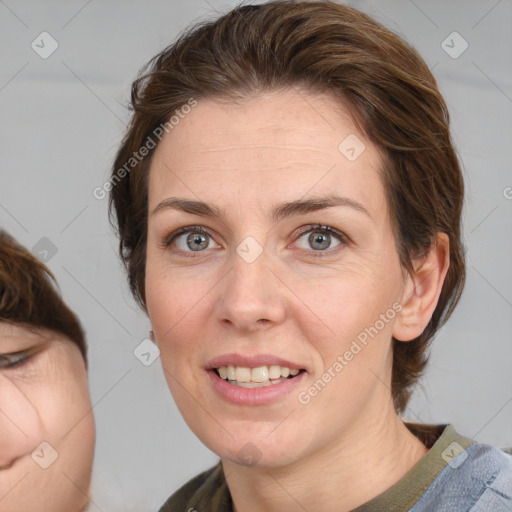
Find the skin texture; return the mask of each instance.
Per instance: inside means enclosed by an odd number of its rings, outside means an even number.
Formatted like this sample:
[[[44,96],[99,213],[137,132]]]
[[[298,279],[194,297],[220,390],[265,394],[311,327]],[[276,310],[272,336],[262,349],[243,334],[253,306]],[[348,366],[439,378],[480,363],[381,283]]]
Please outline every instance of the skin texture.
[[[80,512],[87,506],[94,450],[95,428],[88,388],[86,368],[79,349],[74,343],[51,332],[34,332],[23,327],[0,321],[0,354],[10,354],[33,349],[33,355],[17,367],[0,368],[0,481],[0,512],[25,512],[29,510],[37,510],[41,512]],[[58,455],[57,459],[44,470],[36,460],[44,465],[50,461],[54,449]],[[42,442],[50,443],[52,449],[45,446],[38,448]]]
[[[298,503],[307,510],[348,511],[386,490],[427,453],[427,448],[410,433],[393,409],[391,394],[392,336],[409,341],[423,331],[435,307],[448,266],[447,237],[441,234],[429,255],[416,263],[417,274],[407,277],[400,266],[379,169],[381,158],[376,148],[357,128],[348,113],[332,97],[295,89],[257,95],[237,104],[202,99],[187,117],[161,140],[150,168],[146,284],[147,307],[169,388],[187,424],[205,445],[220,456],[237,512],[298,510]],[[214,391],[204,367],[214,357],[231,353],[246,355],[272,354],[298,364],[307,371],[298,389],[272,404],[255,406],[229,404]],[[363,331],[374,324],[396,302],[403,308],[307,405],[298,402],[298,394],[312,386]],[[343,205],[289,217],[276,222],[269,216],[274,205],[283,202],[335,194],[357,201],[368,213]],[[222,220],[156,207],[171,196],[212,203],[225,212]],[[193,251],[185,233],[166,247],[165,242],[179,227],[200,225],[211,232],[204,249]],[[321,251],[308,239],[317,224],[332,226],[348,237],[340,242],[333,234]],[[367,149],[354,161],[349,161],[337,148],[349,134],[355,134]],[[250,264],[237,253],[236,248],[250,235],[264,251]],[[256,464],[244,463],[248,443],[254,445]]]

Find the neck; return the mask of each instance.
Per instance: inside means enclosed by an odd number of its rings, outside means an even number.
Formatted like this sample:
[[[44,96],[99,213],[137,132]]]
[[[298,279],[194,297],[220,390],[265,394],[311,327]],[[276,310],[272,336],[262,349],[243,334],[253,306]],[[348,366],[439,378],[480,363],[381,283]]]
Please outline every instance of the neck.
[[[286,466],[269,468],[240,466],[227,459],[223,459],[223,467],[233,501],[235,512],[254,512],[264,510],[268,512],[284,512],[300,510],[321,510],[325,512],[349,512],[385,491],[397,482],[429,451],[407,428],[391,406],[380,421],[369,422],[364,419],[353,428],[321,449]]]

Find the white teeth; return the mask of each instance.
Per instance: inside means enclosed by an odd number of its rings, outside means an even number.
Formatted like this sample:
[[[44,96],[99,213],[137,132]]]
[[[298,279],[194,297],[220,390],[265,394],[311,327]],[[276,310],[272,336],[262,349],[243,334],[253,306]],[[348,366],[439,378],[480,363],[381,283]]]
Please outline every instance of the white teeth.
[[[277,379],[281,377],[281,367],[278,365],[273,365],[269,366],[269,378],[272,379]]]
[[[299,373],[299,369],[291,369],[287,367],[283,367],[278,365],[262,366],[252,368],[232,365],[218,367],[217,369],[220,377],[242,387],[255,387],[266,386],[281,382],[290,376],[294,377]]]
[[[251,382],[243,383],[245,382],[238,382],[235,384],[241,387],[251,388],[258,387],[263,387],[272,385],[272,382],[270,381],[266,381],[261,383]]]
[[[260,366],[262,367],[257,367],[252,369],[251,372],[251,381],[259,383],[264,382],[269,380],[269,372],[267,367],[265,366]]]
[[[251,369],[247,367],[243,367],[237,366],[235,369],[235,380],[239,382],[250,382],[251,380]]]

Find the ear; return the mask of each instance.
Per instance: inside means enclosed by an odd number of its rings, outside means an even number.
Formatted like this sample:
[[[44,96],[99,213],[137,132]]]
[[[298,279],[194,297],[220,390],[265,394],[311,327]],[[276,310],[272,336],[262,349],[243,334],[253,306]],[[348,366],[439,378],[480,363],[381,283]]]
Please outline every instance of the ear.
[[[414,273],[408,276],[403,290],[401,299],[402,309],[397,317],[393,331],[393,337],[400,341],[409,341],[415,339],[423,332],[431,318],[436,307],[449,266],[450,261],[449,254],[449,237],[444,233],[439,233],[428,254],[417,260],[413,261]]]

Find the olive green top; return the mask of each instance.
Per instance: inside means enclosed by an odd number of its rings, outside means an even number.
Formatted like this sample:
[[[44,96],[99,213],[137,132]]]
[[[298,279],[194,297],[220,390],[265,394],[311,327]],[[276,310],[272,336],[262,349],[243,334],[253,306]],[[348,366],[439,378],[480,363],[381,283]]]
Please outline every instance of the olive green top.
[[[472,440],[457,433],[452,425],[425,425],[405,423],[409,430],[429,448],[428,453],[400,480],[386,491],[353,510],[352,512],[407,512],[420,498],[438,475],[459,452],[473,444]],[[185,512],[191,509],[199,511],[218,512],[233,512],[231,497],[223,471],[220,459],[215,466],[203,472],[188,482],[172,495],[161,508],[159,512]]]

